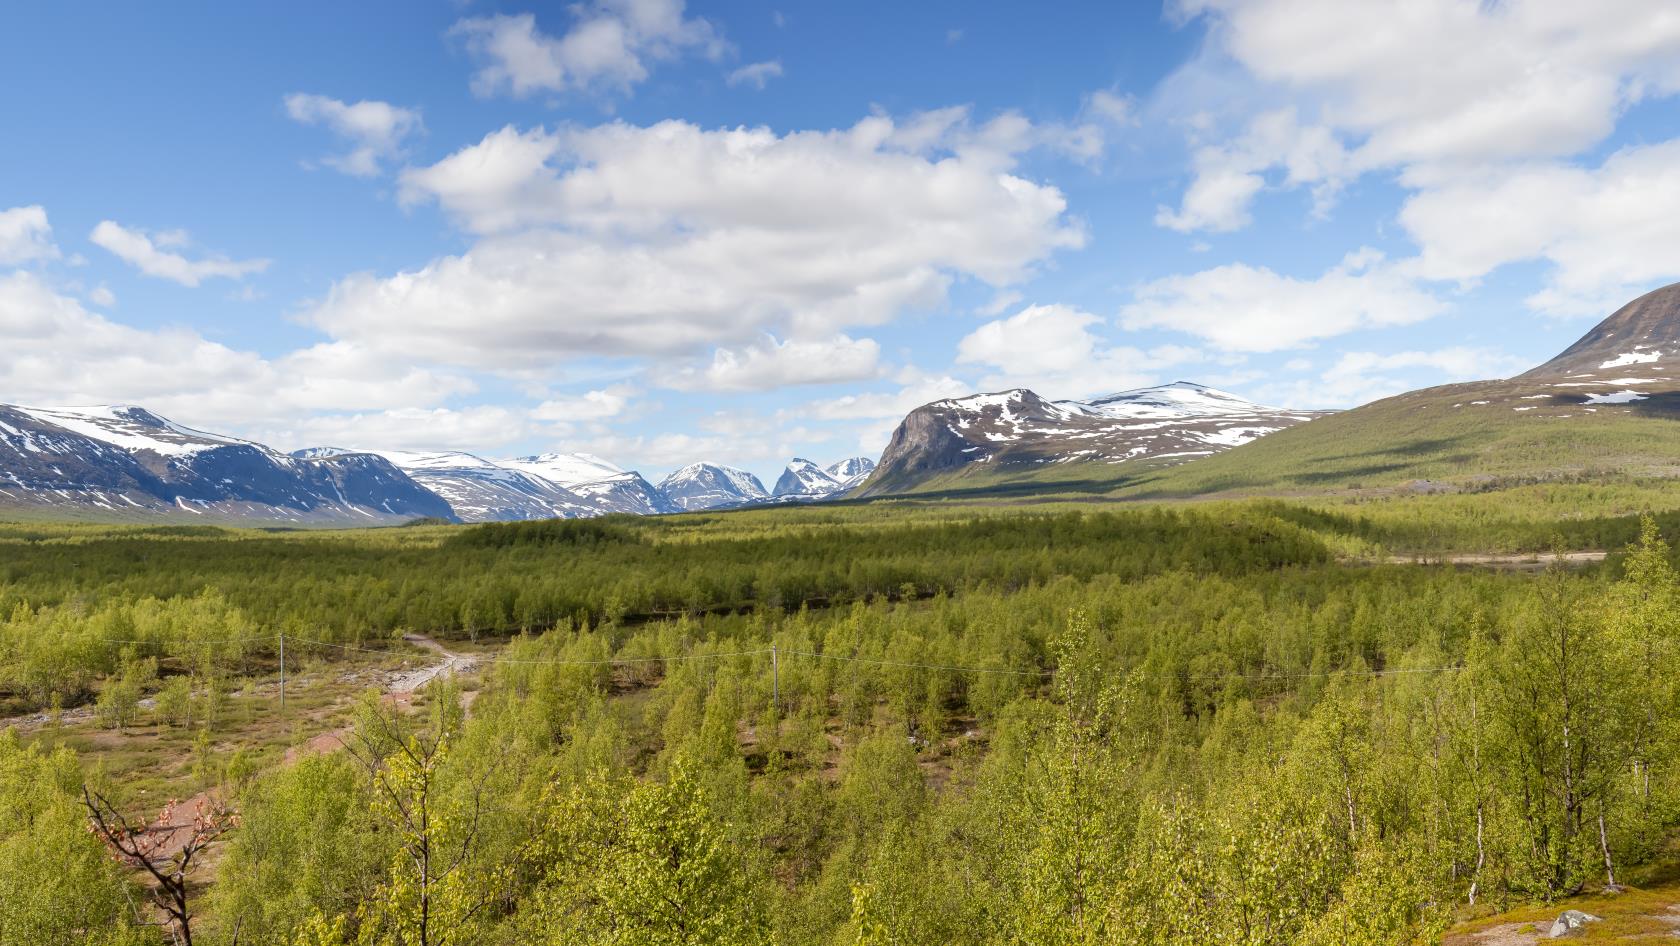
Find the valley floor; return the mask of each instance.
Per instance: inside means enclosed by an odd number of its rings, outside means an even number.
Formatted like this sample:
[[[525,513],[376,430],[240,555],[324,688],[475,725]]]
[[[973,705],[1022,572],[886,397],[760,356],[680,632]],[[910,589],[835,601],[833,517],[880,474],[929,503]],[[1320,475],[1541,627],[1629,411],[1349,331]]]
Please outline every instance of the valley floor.
[[[1471,876],[1485,899],[1522,905],[1602,872],[1597,816],[1618,871],[1647,886],[1586,908],[1606,918],[1588,937],[1645,931],[1678,896],[1660,873],[1680,821],[1680,638],[1680,593],[1661,534],[1680,522],[1622,515],[1630,493],[1615,486],[1571,517],[1541,514],[1540,494],[1475,507],[1440,495],[1357,506],[1267,500],[1163,506],[836,506],[674,517],[300,534],[25,524],[0,529],[0,700],[10,718],[0,744],[0,865],[0,898],[26,904],[40,943],[80,942],[95,925],[132,944],[161,942],[137,888],[87,833],[77,787],[88,783],[143,821],[179,797],[162,856],[184,839],[194,800],[225,800],[239,816],[193,876],[197,942],[398,943],[424,889],[434,918],[462,940],[492,944],[669,942],[688,916],[706,916],[716,944],[946,943],[967,946],[1009,942],[1341,944],[1525,942],[1527,924],[1570,903],[1461,920]],[[1588,745],[1575,783],[1538,764]],[[288,699],[279,708],[277,639],[287,635]],[[29,884],[42,856],[64,889]],[[448,865],[416,866],[420,850],[452,850]]]

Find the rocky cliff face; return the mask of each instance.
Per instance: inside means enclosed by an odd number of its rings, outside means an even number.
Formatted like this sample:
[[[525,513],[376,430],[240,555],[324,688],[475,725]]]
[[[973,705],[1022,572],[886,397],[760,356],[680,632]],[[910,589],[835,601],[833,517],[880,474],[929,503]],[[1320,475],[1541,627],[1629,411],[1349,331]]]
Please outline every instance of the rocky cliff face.
[[[1088,401],[1050,401],[1029,390],[1021,389],[932,402],[911,412],[895,431],[878,466],[855,495],[874,496],[906,491],[933,477],[983,464],[999,467],[1089,461],[1113,463],[1137,460],[1177,462],[1225,450],[1269,433],[1314,418],[1320,413],[1264,407],[1201,384],[1181,382],[1124,392]]]

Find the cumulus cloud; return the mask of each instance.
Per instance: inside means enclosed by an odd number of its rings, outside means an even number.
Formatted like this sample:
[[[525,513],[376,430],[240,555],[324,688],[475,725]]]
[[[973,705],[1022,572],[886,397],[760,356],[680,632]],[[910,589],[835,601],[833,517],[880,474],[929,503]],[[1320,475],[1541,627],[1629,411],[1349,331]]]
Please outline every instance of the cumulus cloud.
[[[475,94],[488,97],[504,91],[517,98],[540,92],[560,93],[582,90],[624,92],[647,79],[651,64],[672,61],[694,52],[715,60],[730,49],[710,22],[702,18],[686,16],[683,0],[597,0],[571,7],[575,20],[570,30],[557,38],[539,29],[532,14],[500,15],[463,19],[451,27],[450,34],[463,40],[470,54],[482,65],[470,83]]]
[[[353,275],[336,284],[309,318],[332,336],[447,363],[493,368],[533,368],[578,356],[686,355],[753,344],[765,333],[801,341],[831,339],[852,327],[882,324],[908,309],[939,307],[952,280],[966,276],[1000,288],[1023,280],[1057,249],[1084,245],[1084,231],[1066,215],[1066,201],[1059,189],[1012,174],[1007,166],[1024,136],[982,126],[952,138],[959,117],[904,143],[902,125],[875,115],[848,129],[777,134],[765,128],[706,129],[675,120],[643,128],[622,123],[559,131],[503,129],[431,166],[402,175],[404,201],[434,201],[481,238],[470,250],[394,276]]]
[[[626,388],[620,387],[588,391],[580,395],[554,397],[542,402],[531,411],[531,419],[560,423],[580,423],[604,421],[621,415],[629,405],[632,391]]]
[[[60,252],[51,239],[51,229],[45,209],[39,205],[27,205],[0,211],[0,265],[15,265],[58,258]]]
[[[1165,85],[1165,95],[1183,97],[1204,116],[1220,115],[1221,103],[1207,99],[1208,90],[1230,90],[1236,84],[1220,76],[1234,67],[1245,73],[1254,89],[1244,96],[1248,104],[1283,102],[1303,109],[1302,129],[1319,139],[1313,150],[1334,159],[1299,164],[1296,140],[1265,134],[1266,114],[1232,135],[1214,134],[1194,158],[1196,176],[1180,209],[1163,211],[1161,225],[1182,229],[1233,229],[1247,221],[1247,206],[1267,173],[1285,169],[1281,185],[1322,187],[1370,170],[1399,169],[1410,187],[1452,178],[1463,169],[1577,154],[1608,137],[1620,115],[1635,102],[1680,91],[1680,21],[1665,0],[1611,0],[1596,4],[1414,0],[1400,14],[1388,0],[1181,0],[1176,11],[1185,18],[1204,17],[1211,38],[1202,54]],[[1194,135],[1208,137],[1204,122],[1191,122]]]
[[[947,375],[914,378],[895,391],[852,394],[808,403],[797,411],[800,416],[821,420],[835,421],[891,419],[895,423],[915,408],[934,401],[977,393],[973,385]]]
[[[1493,379],[1517,373],[1527,367],[1522,361],[1495,350],[1461,347],[1451,347],[1427,351],[1416,350],[1387,353],[1360,351],[1344,352],[1318,377],[1268,385],[1259,392],[1263,398],[1301,408],[1344,408],[1399,394],[1423,385]],[[1297,365],[1289,370],[1305,370],[1305,365]]]
[[[179,246],[185,242],[185,234],[178,230],[149,235],[143,231],[124,227],[110,220],[99,222],[91,233],[90,240],[148,275],[173,281],[185,286],[196,287],[204,280],[214,278],[239,279],[265,270],[271,261],[264,259],[237,261],[216,255],[192,260],[167,248]]]
[[[1285,350],[1359,329],[1413,324],[1441,313],[1445,304],[1417,284],[1405,269],[1385,261],[1379,252],[1363,248],[1315,279],[1303,279],[1282,275],[1267,268],[1238,263],[1221,266],[1188,275],[1176,275],[1145,283],[1134,291],[1135,301],[1121,309],[1120,323],[1128,329],[1159,328],[1194,334],[1229,352],[1267,352]]]
[[[769,79],[783,75],[783,66],[778,59],[745,65],[734,70],[725,78],[729,86],[748,86],[760,90],[765,88]]]
[[[994,369],[981,383],[987,389],[1026,387],[1050,399],[1078,398],[1144,386],[1159,381],[1159,372],[1171,367],[1204,360],[1200,352],[1183,346],[1165,346],[1148,351],[1129,346],[1111,345],[1091,329],[1103,323],[1101,317],[1066,305],[1032,305],[1007,318],[986,323],[959,341],[957,360],[960,364],[979,364]]]
[[[1243,135],[1232,142],[1199,148],[1192,157],[1195,176],[1178,209],[1160,207],[1155,218],[1157,225],[1184,232],[1203,230],[1220,232],[1240,229],[1251,223],[1250,206],[1255,195],[1268,184],[1264,173],[1278,164],[1283,168],[1282,186],[1313,185],[1317,207],[1322,213],[1351,172],[1349,154],[1326,126],[1303,127],[1292,107],[1257,116]]]
[[[327,445],[359,449],[426,450],[445,449],[487,454],[518,441],[532,432],[523,414],[502,406],[484,405],[461,408],[399,408],[381,411],[329,413],[306,416],[292,422],[255,427],[251,435],[262,442],[288,449]]]
[[[1552,264],[1548,285],[1529,300],[1535,307],[1558,315],[1606,314],[1652,284],[1680,278],[1680,219],[1672,210],[1680,204],[1680,140],[1619,150],[1595,169],[1541,165],[1474,177],[1416,194],[1402,207],[1400,222],[1421,247],[1418,271],[1434,279],[1474,280],[1502,265],[1525,260],[1544,260]]]
[[[866,379],[878,374],[880,349],[873,339],[857,339],[841,334],[828,339],[779,341],[772,336],[737,350],[720,348],[715,350],[711,362],[703,368],[688,368],[666,381],[671,386],[682,390],[741,391],[760,391],[798,385],[828,384]]]
[[[901,386],[895,390],[852,394],[809,402],[781,412],[781,421],[813,421],[840,425],[838,429],[848,431],[858,455],[877,456],[883,451],[898,423],[912,410],[930,402],[977,393],[973,384],[947,375],[928,376],[911,369],[900,378]]]
[[[298,93],[286,96],[284,102],[289,116],[299,123],[324,126],[351,144],[351,151],[323,158],[321,163],[350,175],[364,177],[377,176],[384,161],[400,154],[404,140],[423,128],[419,111],[395,106],[382,101],[364,100],[351,104],[321,95]]]
[[[7,358],[0,360],[0,387],[11,401],[44,404],[136,402],[192,423],[225,425],[225,429],[245,429],[316,411],[379,409],[430,404],[474,389],[467,379],[373,356],[367,351],[343,342],[322,343],[272,359],[227,347],[184,328],[140,329],[94,314],[32,272],[20,271],[0,277],[0,336],[7,340]]]

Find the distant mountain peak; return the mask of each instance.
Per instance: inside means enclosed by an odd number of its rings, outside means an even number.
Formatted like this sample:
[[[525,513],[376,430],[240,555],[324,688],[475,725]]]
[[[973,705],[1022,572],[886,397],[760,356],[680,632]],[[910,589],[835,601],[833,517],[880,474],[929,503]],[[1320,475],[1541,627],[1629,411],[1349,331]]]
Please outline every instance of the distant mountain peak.
[[[1129,390],[1087,400],[1049,401],[1030,389],[1019,388],[935,401],[913,410],[896,429],[878,467],[861,486],[859,495],[878,495],[910,489],[932,477],[961,470],[975,464],[1028,465],[1079,461],[1117,463],[1138,460],[1177,462],[1218,452],[1319,415],[1264,406],[1204,384],[1181,380],[1168,384]]]
[[[860,483],[874,467],[873,461],[863,457],[852,457],[823,466],[806,458],[795,457],[788,464],[774,486],[772,496],[779,499],[803,501],[828,499],[846,492]]]
[[[713,462],[695,462],[687,465],[673,472],[658,484],[658,488],[672,504],[687,511],[738,506],[764,500],[769,495],[760,480],[749,472]]]
[[[1512,380],[1547,380],[1582,387],[1598,384],[1633,384],[1680,381],[1680,282],[1651,291],[1623,305],[1554,358]]]
[[[0,501],[43,507],[170,516],[181,513],[227,520],[371,524],[427,516],[450,518],[450,506],[385,460],[373,455],[289,456],[261,444],[186,427],[134,404],[70,408],[0,407],[0,476],[9,486]]]

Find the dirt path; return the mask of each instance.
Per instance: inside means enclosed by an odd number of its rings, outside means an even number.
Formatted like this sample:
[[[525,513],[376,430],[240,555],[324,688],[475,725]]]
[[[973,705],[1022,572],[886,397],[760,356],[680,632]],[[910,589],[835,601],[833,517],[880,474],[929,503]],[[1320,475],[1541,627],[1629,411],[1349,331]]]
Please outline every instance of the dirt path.
[[[1422,564],[1426,565],[1449,564],[1524,571],[1535,571],[1544,570],[1560,557],[1551,553],[1525,553],[1503,554],[1481,553],[1450,553],[1442,555],[1392,555],[1383,560],[1388,564]],[[1567,565],[1581,565],[1603,561],[1609,553],[1599,550],[1563,552],[1561,559]]]
[[[471,672],[479,664],[476,658],[451,652],[433,639],[424,635],[409,634],[402,639],[442,658],[415,670],[388,673],[381,688],[383,703],[396,706],[409,706],[416,691],[435,680]],[[158,851],[166,857],[178,852],[190,838],[196,816],[218,804],[217,792],[210,790],[198,793],[166,809],[167,818],[161,818],[148,826],[147,833],[162,836]],[[281,765],[289,765],[306,756],[333,752],[343,748],[352,727],[340,727],[320,734],[287,750]]]

